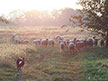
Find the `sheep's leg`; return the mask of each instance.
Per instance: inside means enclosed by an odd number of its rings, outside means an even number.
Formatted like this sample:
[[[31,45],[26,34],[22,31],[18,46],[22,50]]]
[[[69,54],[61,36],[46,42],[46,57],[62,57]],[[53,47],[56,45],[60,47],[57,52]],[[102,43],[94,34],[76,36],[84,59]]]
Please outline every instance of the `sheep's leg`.
[[[76,49],[76,52],[80,52],[80,49],[78,47],[74,49]]]
[[[75,54],[75,50],[73,48],[73,54]]]
[[[70,53],[73,54],[73,51],[71,50],[70,49]]]
[[[52,44],[52,47],[54,47],[54,44]]]
[[[62,49],[60,49],[60,52],[62,52]]]
[[[64,52],[64,48],[62,48],[61,47],[60,52]]]

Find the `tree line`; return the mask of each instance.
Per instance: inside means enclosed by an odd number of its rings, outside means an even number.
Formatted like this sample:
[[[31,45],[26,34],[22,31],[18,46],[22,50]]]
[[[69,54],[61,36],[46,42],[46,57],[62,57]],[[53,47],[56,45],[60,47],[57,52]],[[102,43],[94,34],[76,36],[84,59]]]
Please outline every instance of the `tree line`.
[[[34,10],[23,12],[25,11],[19,10],[15,10],[9,13],[8,18],[8,20],[11,22],[7,25],[23,26],[60,26],[64,24],[66,24],[70,26],[71,25],[73,24],[71,23],[70,23],[69,19],[70,19],[72,15],[78,14],[80,13],[76,12],[78,11],[71,8],[63,8],[65,9],[55,10],[51,11],[53,12],[43,11]]]

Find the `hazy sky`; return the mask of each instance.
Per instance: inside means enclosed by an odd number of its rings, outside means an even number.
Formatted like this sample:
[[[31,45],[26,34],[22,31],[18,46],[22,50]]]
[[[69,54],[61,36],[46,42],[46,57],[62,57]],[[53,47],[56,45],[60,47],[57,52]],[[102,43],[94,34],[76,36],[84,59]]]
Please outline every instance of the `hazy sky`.
[[[52,11],[54,9],[69,8],[75,8],[73,9],[82,8],[75,3],[79,0],[0,0],[0,13],[8,14],[10,11],[18,9],[25,10],[23,11],[30,10],[45,10]]]

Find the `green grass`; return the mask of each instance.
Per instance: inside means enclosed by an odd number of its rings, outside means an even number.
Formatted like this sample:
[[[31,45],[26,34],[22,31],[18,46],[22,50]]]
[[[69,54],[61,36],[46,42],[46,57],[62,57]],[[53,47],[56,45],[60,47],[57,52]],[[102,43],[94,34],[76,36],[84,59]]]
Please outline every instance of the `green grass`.
[[[77,58],[78,61],[80,61],[80,66],[79,73],[82,77],[82,81],[108,81],[108,59],[107,61],[108,57],[108,49],[104,48],[96,48],[92,49],[88,49],[85,51],[79,54],[83,54],[76,57],[74,58]]]
[[[69,53],[67,49],[65,53],[62,53],[60,52],[58,44],[57,43],[53,49],[51,46],[45,47],[41,46],[43,47],[35,46],[30,44],[26,45],[20,44],[21,45],[15,44],[14,43],[12,37],[13,33],[17,33],[20,37],[25,39],[26,38],[31,40],[37,38],[52,38],[56,35],[61,34],[65,36],[71,38],[76,37],[80,38],[79,37],[83,38],[92,35],[88,35],[87,32],[78,33],[80,29],[75,30],[74,28],[70,31],[66,33],[66,31],[65,33],[66,28],[62,29],[55,27],[50,28],[50,27],[45,28],[41,27],[40,28],[26,27],[22,28],[22,27],[17,28],[15,27],[6,27],[4,28],[0,27],[1,28],[0,37],[0,81],[18,81],[17,71],[16,66],[16,61],[19,56],[24,56],[25,58],[25,64],[23,73],[22,78],[23,81],[108,81],[108,77],[107,79],[108,73],[108,65],[107,61],[108,55],[108,49],[104,48],[91,48],[80,51],[79,53],[74,56]]]

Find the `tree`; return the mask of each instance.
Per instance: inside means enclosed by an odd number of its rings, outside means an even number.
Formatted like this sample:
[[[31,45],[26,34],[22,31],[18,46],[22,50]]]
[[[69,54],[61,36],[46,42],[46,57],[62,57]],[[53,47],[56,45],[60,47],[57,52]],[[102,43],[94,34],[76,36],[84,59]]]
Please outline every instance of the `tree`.
[[[81,14],[77,16],[73,16],[71,17],[71,21],[75,23],[80,23],[79,26],[86,28],[90,30],[98,33],[102,35],[102,37],[105,37],[106,42],[106,46],[108,49],[108,0],[79,0],[78,4],[79,4],[84,8],[81,10],[79,10]],[[76,22],[73,20],[77,19],[79,21]]]
[[[2,22],[6,24],[8,24],[10,22],[3,16],[0,17],[0,22]]]
[[[19,9],[15,10],[12,10],[14,11],[10,12],[8,16],[9,16],[9,18],[10,22],[16,25],[16,23],[17,25],[19,21],[20,23],[20,19],[24,18],[25,14],[24,11],[23,11]],[[21,22],[23,22],[22,20]]]

